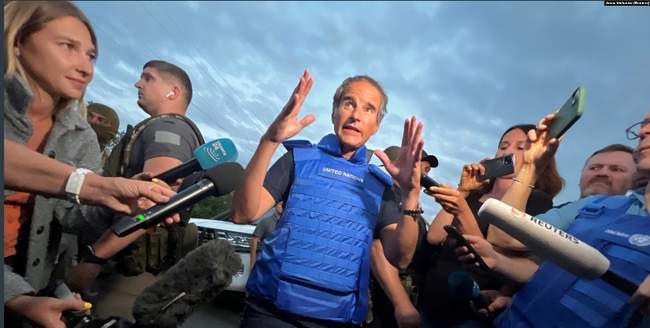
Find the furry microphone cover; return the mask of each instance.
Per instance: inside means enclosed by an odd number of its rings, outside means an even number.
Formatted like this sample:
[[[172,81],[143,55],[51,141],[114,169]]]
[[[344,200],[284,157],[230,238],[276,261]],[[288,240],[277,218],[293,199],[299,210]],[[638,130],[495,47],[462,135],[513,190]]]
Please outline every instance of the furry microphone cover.
[[[160,277],[158,281],[144,290],[136,299],[133,310],[133,315],[136,320],[136,325],[142,327],[176,327],[186,320],[200,305],[210,301],[232,282],[232,276],[242,268],[241,258],[234,250],[227,241],[217,239],[206,243],[189,253]]]

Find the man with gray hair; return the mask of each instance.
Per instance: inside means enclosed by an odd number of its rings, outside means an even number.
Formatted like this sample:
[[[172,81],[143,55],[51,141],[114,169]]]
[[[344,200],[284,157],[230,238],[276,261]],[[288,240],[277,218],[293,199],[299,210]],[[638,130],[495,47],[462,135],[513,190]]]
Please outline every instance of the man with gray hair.
[[[314,114],[298,119],[299,111],[313,83],[311,76],[306,70],[286,105],[262,137],[257,149],[247,167],[243,183],[235,193],[233,201],[233,221],[240,224],[249,223],[283,200],[284,210],[275,230],[262,246],[260,255],[248,280],[246,306],[241,327],[338,327],[357,326],[365,320],[368,309],[368,287],[372,239],[380,239],[386,258],[397,267],[406,268],[413,255],[418,228],[416,218],[422,211],[419,206],[420,156],[423,146],[421,135],[423,125],[414,118],[405,120],[402,144],[398,162],[392,162],[383,151],[374,151],[389,173],[401,185],[402,195],[396,198],[390,189],[391,177],[375,166],[369,164],[365,144],[377,131],[386,110],[387,97],[379,83],[367,76],[357,76],[345,79],[334,94],[331,118],[335,134],[325,135],[317,145],[306,141],[287,141],[315,120]],[[265,173],[272,157],[281,142],[289,150]]]

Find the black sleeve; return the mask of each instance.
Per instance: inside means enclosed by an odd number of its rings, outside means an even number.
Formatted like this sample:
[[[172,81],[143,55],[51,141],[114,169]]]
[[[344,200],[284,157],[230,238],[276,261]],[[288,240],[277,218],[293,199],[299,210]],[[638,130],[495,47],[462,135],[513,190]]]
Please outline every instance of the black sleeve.
[[[143,141],[144,161],[157,157],[171,157],[179,160],[185,162],[193,158],[193,151],[199,144],[197,137],[193,129],[183,120],[176,118],[163,118],[152,121],[144,130],[142,138],[138,138]]]
[[[289,193],[290,187],[293,183],[294,167],[292,152],[287,152],[273,164],[267,173],[263,184],[264,188],[269,192],[277,204],[279,201],[286,201]]]
[[[526,213],[527,213],[533,216],[546,212],[553,207],[553,201],[551,196],[541,191],[535,190],[530,194],[527,204]]]
[[[399,208],[400,201],[399,196],[395,190],[391,188],[386,188],[382,196],[382,201],[379,215],[374,234],[374,238],[376,239],[380,237],[380,231],[387,226],[391,224],[397,224],[402,217],[401,212]]]

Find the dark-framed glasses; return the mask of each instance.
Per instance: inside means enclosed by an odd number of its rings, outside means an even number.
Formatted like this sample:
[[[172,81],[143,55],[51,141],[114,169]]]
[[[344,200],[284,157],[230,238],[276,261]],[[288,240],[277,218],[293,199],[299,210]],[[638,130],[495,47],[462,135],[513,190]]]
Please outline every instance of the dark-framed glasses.
[[[646,119],[642,121],[635,124],[634,124],[625,130],[626,131],[626,135],[629,140],[633,140],[639,138],[641,134],[641,130],[647,125],[650,124],[650,119]]]

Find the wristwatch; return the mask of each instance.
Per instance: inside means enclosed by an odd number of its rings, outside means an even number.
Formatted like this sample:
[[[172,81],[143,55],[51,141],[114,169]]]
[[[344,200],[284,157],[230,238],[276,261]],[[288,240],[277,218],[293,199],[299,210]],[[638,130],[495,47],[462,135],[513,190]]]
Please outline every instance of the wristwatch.
[[[101,258],[97,256],[96,257],[95,251],[92,245],[87,245],[83,247],[82,247],[79,252],[79,262],[82,263],[91,263],[95,264],[102,265],[108,262],[108,259]]]
[[[94,173],[90,170],[83,168],[76,168],[71,174],[68,178],[65,188],[66,195],[69,200],[73,201],[78,204],[80,204],[79,194],[82,186],[85,179],[85,174]]]

